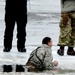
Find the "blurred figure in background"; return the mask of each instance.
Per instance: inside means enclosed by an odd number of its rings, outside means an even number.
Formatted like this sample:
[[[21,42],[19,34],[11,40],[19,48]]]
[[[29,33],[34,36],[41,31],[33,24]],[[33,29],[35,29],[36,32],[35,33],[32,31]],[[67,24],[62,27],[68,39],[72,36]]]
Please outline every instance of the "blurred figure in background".
[[[67,46],[68,46],[67,55],[71,55],[75,56],[74,45],[75,47],[75,0],[61,0],[61,15],[60,28],[60,33],[58,46],[60,46],[60,50],[59,48],[57,52],[59,54],[57,55],[63,56],[64,54],[64,47]]]
[[[17,26],[17,48],[19,52],[26,52],[25,44],[26,38],[26,31],[27,17],[27,0],[6,0],[5,15],[5,28],[4,43],[4,50],[3,48],[4,52],[10,52],[10,51],[12,47],[13,33],[15,25],[16,22]]]

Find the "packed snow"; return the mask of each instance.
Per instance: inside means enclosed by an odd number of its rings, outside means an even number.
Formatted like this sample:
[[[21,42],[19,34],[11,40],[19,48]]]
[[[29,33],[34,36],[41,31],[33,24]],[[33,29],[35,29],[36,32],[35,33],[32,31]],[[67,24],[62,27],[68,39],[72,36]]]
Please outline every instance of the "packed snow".
[[[36,48],[37,47],[41,45],[41,41],[44,37],[48,36],[52,38],[53,42],[53,44],[52,51],[54,60],[57,60],[59,63],[58,68],[57,66],[55,71],[45,71],[41,73],[27,73],[29,72],[21,73],[17,73],[13,72],[8,74],[9,73],[0,73],[0,75],[74,75],[75,73],[75,57],[73,56],[69,56],[66,54],[67,48],[66,46],[65,50],[65,55],[62,57],[57,55],[57,50],[59,47],[57,45],[60,32],[59,26],[60,16],[60,10],[61,12],[60,5],[60,0],[28,0],[28,17],[27,32],[27,37],[26,46],[27,52],[25,53],[20,53],[17,51],[16,44],[17,39],[16,38],[17,31],[16,30],[17,26],[15,26],[13,41],[13,47],[10,53],[4,53],[3,50],[3,40],[5,25],[4,21],[5,7],[5,0],[0,0],[0,65],[7,64],[25,64],[27,62],[30,52]]]

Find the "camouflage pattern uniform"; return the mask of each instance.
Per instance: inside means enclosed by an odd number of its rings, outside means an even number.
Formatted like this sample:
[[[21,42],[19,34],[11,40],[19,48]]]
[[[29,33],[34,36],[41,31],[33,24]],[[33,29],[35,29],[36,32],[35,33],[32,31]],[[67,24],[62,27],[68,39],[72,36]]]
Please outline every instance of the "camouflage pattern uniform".
[[[43,70],[47,69],[45,70],[50,70],[54,69],[53,59],[52,52],[51,48],[47,45],[43,44],[43,45],[34,50],[30,55],[29,59],[26,65],[29,66],[30,66],[29,63],[32,64],[34,64],[36,66],[34,70],[41,70],[39,71]]]
[[[65,0],[63,3],[61,0],[61,18],[59,26],[60,28],[60,32],[59,41],[58,45],[61,46],[65,46],[74,47],[75,43],[75,0]]]

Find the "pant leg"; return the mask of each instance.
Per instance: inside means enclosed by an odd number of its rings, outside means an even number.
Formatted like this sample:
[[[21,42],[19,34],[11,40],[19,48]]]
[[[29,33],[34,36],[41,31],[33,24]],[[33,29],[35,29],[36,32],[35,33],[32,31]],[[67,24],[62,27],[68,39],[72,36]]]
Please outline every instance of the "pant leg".
[[[71,27],[72,27],[70,39],[69,46],[70,46],[74,47],[75,45],[75,12],[71,13],[70,12],[71,22]]]
[[[29,72],[37,72],[41,70],[37,68],[37,66],[29,61],[29,62],[26,63],[26,66],[29,66],[28,71]]]
[[[67,22],[65,23],[67,24],[63,23],[63,22],[65,18],[61,17],[60,24],[60,33],[58,45],[61,46],[69,46],[71,33],[71,28],[72,30],[71,25],[71,18],[69,17]],[[62,15],[62,14],[61,13],[61,15]],[[64,26],[64,24],[65,24],[65,25]]]
[[[17,47],[18,49],[22,49],[25,48],[26,36],[26,28],[27,20],[27,16],[26,16],[24,17],[23,17],[17,20]]]
[[[17,47],[18,49],[23,48],[25,48],[26,35],[26,31],[27,17],[27,0],[21,0],[23,1],[16,0],[18,1],[17,4],[16,11],[16,15],[17,29]]]
[[[5,26],[7,27],[5,27],[4,40],[4,47],[7,48],[11,49],[12,47],[12,45],[13,33],[15,22],[14,18],[13,17],[12,13],[10,13],[6,11],[5,16]]]

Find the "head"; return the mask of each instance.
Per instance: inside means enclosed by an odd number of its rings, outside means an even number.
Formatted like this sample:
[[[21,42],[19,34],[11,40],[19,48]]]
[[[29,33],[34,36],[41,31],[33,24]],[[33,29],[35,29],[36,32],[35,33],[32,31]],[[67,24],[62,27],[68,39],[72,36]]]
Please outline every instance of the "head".
[[[42,40],[42,44],[45,44],[51,47],[52,46],[52,42],[51,38],[47,37],[46,37]]]

